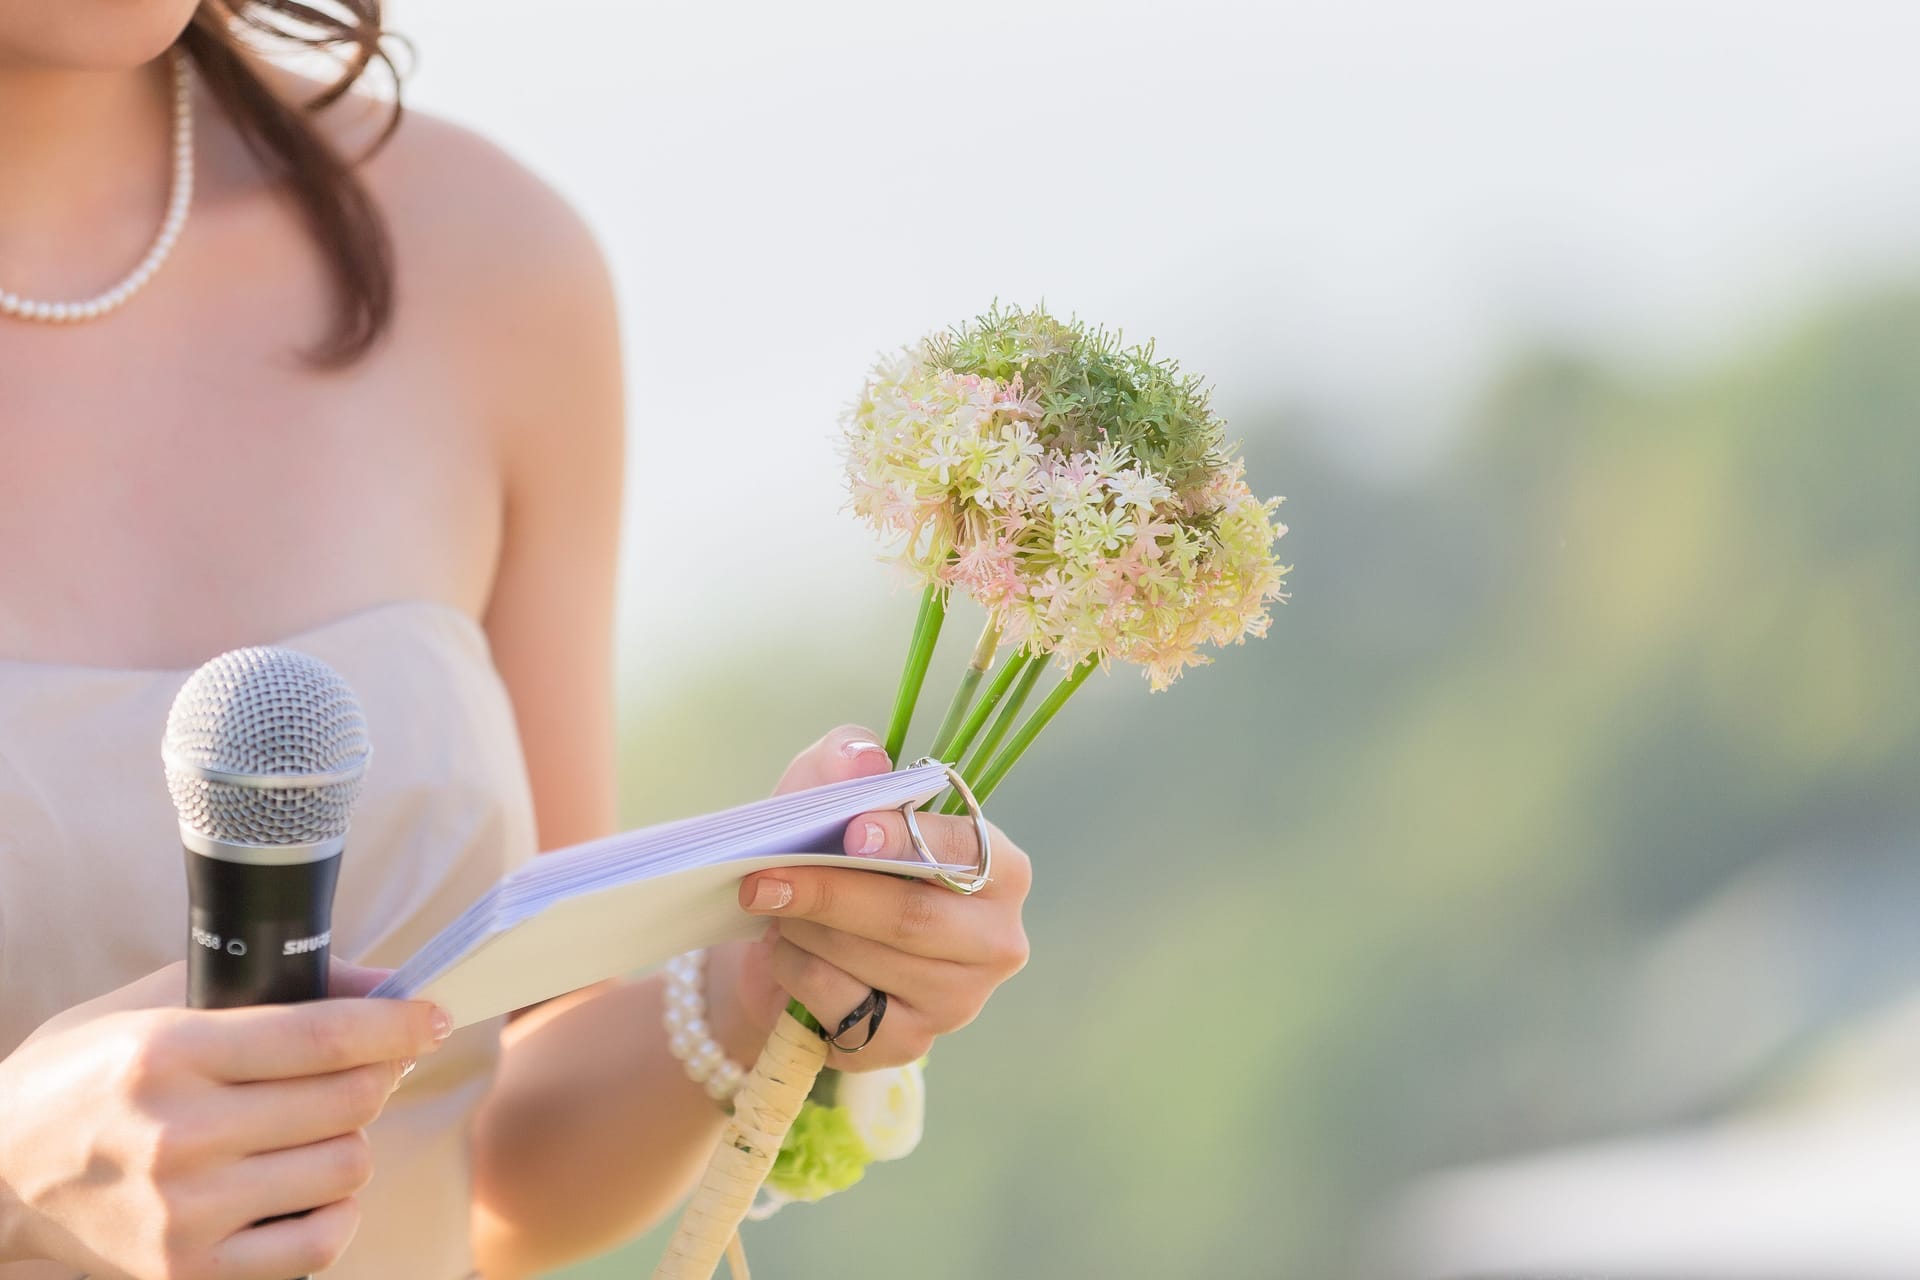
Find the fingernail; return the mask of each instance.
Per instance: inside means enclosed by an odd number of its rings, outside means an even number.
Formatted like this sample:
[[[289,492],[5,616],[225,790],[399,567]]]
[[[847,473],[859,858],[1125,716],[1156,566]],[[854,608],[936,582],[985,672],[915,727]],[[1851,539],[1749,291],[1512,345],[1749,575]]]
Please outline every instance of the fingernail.
[[[879,852],[885,844],[885,832],[881,825],[872,821],[865,821],[862,842],[856,852],[861,855],[869,855]]]
[[[453,1019],[449,1012],[442,1008],[436,1006],[433,1011],[430,1022],[431,1032],[436,1043],[443,1042],[449,1037],[453,1029]]]
[[[416,1059],[412,1058],[408,1058],[403,1060],[396,1084],[400,1081],[402,1081],[414,1071],[417,1065]]]
[[[760,911],[770,911],[782,909],[792,901],[794,891],[790,883],[777,879],[765,878],[757,882],[749,905],[749,910]]]
[[[842,744],[841,752],[847,759],[859,759],[870,754],[877,754],[884,757],[887,753],[885,747],[878,743],[864,739],[853,739]]]

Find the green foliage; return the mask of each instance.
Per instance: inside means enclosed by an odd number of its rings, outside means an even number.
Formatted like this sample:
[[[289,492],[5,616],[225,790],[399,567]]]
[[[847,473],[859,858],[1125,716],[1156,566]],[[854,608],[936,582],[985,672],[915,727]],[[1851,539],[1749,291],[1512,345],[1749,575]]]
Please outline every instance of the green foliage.
[[[1043,308],[1000,307],[997,303],[988,313],[928,341],[928,354],[933,365],[1010,382],[1017,374],[1025,391],[1042,406],[1036,432],[1046,449],[1065,454],[1096,449],[1106,442],[1124,446],[1151,472],[1178,491],[1189,478],[1202,478],[1221,465],[1225,451],[1224,423],[1211,412],[1209,389],[1198,375],[1180,373],[1177,361],[1157,356],[1152,344],[1127,346],[1119,333],[1053,317]]]
[[[1840,872],[1863,844],[1909,849],[1920,826],[1920,599],[1919,302],[1891,297],[1834,313],[1713,369],[1653,384],[1555,354],[1522,361],[1491,390],[1455,454],[1417,482],[1379,487],[1304,449],[1273,413],[1248,440],[1252,483],[1289,489],[1312,574],[1275,634],[1153,700],[1129,681],[1094,679],[993,800],[994,818],[1033,855],[1032,963],[967,1031],[940,1043],[921,1151],[873,1171],[858,1190],[748,1228],[758,1272],[824,1280],[1065,1276],[1331,1279],[1362,1274],[1381,1210],[1427,1169],[1653,1123],[1712,1118],[1796,1066],[1819,1025],[1794,1023],[1722,1092],[1684,1099],[1639,1057],[1651,948],[1686,917],[1786,851],[1810,848]],[[793,751],[835,722],[881,717],[916,600],[901,594],[866,628],[822,629],[811,653],[780,627],[738,639],[751,664],[726,653],[632,716],[627,797],[635,820],[681,815],[762,793]],[[1763,976],[1742,971],[1679,1021],[1712,1041],[1724,1009]],[[660,1253],[654,1239],[582,1276],[643,1275]],[[955,670],[978,624],[968,616],[940,661]]]

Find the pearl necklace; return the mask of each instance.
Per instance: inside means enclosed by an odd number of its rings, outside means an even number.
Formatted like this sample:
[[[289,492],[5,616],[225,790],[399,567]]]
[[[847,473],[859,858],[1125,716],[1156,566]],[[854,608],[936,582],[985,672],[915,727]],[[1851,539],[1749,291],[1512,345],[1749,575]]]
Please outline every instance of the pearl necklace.
[[[177,51],[172,56],[173,88],[173,172],[168,207],[159,234],[140,263],[119,283],[95,297],[77,302],[33,301],[0,287],[0,314],[24,320],[56,324],[92,321],[115,311],[145,286],[169,257],[186,222],[193,191],[193,128],[189,80],[185,56]]]

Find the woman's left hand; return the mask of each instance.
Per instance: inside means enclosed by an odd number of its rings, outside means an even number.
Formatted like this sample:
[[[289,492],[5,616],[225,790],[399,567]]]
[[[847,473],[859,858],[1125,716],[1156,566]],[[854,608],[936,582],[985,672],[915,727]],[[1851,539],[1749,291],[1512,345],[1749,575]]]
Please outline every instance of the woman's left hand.
[[[876,988],[888,994],[887,1010],[873,1041],[854,1055],[833,1051],[828,1066],[859,1072],[915,1061],[926,1054],[934,1038],[971,1023],[994,990],[1024,966],[1029,951],[1020,913],[1030,885],[1031,868],[1027,854],[993,828],[992,881],[972,897],[958,894],[939,883],[841,868],[786,868],[746,877],[739,889],[740,906],[773,922],[766,936],[738,957],[737,991],[748,1020],[763,1035],[789,994],[831,1029]],[[797,756],[782,778],[778,793],[887,772],[892,765],[870,729],[844,725]],[[845,851],[865,858],[917,861],[901,813],[891,810],[857,817],[847,828]],[[972,819],[922,813],[917,822],[934,855],[944,863],[975,867],[980,853]],[[866,1025],[847,1031],[844,1042],[858,1046]]]

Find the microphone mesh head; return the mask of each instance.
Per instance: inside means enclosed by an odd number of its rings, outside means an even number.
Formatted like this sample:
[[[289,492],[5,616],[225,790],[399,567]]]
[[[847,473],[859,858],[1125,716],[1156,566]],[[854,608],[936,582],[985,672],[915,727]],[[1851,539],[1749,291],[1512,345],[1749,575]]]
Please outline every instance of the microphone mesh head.
[[[183,826],[208,839],[229,844],[270,846],[310,844],[344,836],[371,749],[364,718],[352,689],[330,666],[309,655],[277,647],[250,647],[221,654],[198,669],[178,693],[169,714],[163,748],[169,790]],[[259,780],[254,786],[208,779],[201,769]]]

